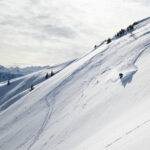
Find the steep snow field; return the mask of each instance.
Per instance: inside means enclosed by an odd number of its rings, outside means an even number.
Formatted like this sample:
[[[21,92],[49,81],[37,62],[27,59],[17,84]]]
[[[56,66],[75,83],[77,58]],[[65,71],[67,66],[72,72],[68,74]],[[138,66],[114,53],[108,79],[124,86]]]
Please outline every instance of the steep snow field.
[[[14,85],[13,83],[9,86],[4,85],[4,82],[0,87],[0,150],[102,150],[106,149],[111,150],[150,150],[150,145],[149,141],[150,135],[150,91],[150,58],[150,18],[141,21],[135,26],[135,30],[118,39],[114,39],[110,44],[103,43],[99,47],[80,59],[77,59],[71,62],[63,69],[51,78],[44,80],[43,77],[47,71],[37,72],[14,80]],[[34,90],[30,92],[27,87],[31,82],[36,85]],[[119,79],[119,75],[121,71],[124,75],[123,79]]]

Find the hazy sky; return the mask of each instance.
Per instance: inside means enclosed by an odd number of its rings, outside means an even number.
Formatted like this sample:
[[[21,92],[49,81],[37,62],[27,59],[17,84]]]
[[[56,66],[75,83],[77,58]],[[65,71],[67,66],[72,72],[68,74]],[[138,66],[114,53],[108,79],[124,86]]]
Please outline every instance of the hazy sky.
[[[79,57],[93,49],[94,45],[99,43],[105,39],[115,34],[118,30],[127,26],[135,21],[145,18],[150,16],[150,0],[23,0],[0,0],[0,65],[11,66],[16,65],[20,66],[39,65],[52,65],[73,59]]]

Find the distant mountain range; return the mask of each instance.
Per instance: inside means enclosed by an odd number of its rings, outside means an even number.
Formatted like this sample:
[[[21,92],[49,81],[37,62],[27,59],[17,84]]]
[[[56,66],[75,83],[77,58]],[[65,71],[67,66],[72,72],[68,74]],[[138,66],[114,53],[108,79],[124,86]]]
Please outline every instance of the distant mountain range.
[[[11,79],[25,75],[38,71],[45,69],[49,69],[52,67],[48,66],[41,66],[43,67],[39,66],[34,66],[22,68],[16,67],[10,67],[8,68],[1,65],[0,66],[0,82],[5,81],[9,79]]]

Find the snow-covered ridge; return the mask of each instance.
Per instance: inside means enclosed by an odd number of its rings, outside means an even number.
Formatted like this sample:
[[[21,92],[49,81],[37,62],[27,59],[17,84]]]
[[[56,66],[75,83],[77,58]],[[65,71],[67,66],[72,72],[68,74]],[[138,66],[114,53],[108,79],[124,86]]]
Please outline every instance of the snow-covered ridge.
[[[48,78],[50,78],[51,74],[51,72],[52,70],[54,74],[56,74],[63,69],[69,65],[76,60],[72,60],[55,66],[49,67],[50,66],[40,67],[28,67],[24,70],[27,70],[23,73],[25,73],[26,71],[27,75],[20,75],[20,77],[16,78],[20,74],[15,74],[15,70],[13,75],[15,75],[14,78],[16,79],[7,78],[12,80],[10,80],[10,84],[8,87],[7,83],[8,85],[7,81],[3,82],[1,82],[0,87],[0,111],[1,111],[7,108],[11,105],[30,92],[30,88],[32,84],[33,85],[35,86],[41,83],[42,82],[46,81],[46,74],[48,74]],[[33,68],[32,72],[34,73],[29,72],[31,68]],[[36,71],[39,69],[41,69],[40,71]],[[12,73],[8,73],[9,76]],[[8,74],[6,73],[5,73],[6,75]]]
[[[60,65],[50,66],[31,66],[22,68],[16,67],[8,67],[8,68],[1,65],[0,66],[0,82],[1,82],[12,79],[19,77],[35,72],[42,70],[50,69],[58,71],[59,70],[61,70],[70,64],[74,61],[76,60],[72,60],[64,63],[58,64]]]
[[[119,38],[113,40],[108,44],[105,42],[95,49],[83,57],[73,61],[51,78],[45,80],[43,77],[47,71],[35,73],[14,80],[15,84],[12,89],[6,89],[12,86],[0,85],[0,91],[5,88],[6,93],[2,96],[0,118],[1,122],[0,127],[0,149],[3,150],[103,150],[107,149],[112,150],[142,150],[140,149],[149,150],[150,145],[149,140],[150,136],[149,132],[150,126],[150,95],[149,91],[150,87],[150,30],[150,18],[141,21],[135,26],[133,31]],[[27,83],[31,83],[31,81],[35,83],[35,89],[30,92],[26,87],[22,92],[14,93],[18,90],[22,89]],[[119,73],[123,73],[123,78],[119,79]],[[13,103],[12,97],[12,93],[16,101]]]

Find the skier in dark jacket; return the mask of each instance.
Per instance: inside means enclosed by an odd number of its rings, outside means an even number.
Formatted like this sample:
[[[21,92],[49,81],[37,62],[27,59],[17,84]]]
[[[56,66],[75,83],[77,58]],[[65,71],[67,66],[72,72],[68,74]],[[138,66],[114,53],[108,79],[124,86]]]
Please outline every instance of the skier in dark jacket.
[[[121,79],[123,78],[123,74],[121,73],[119,73],[120,80]]]

